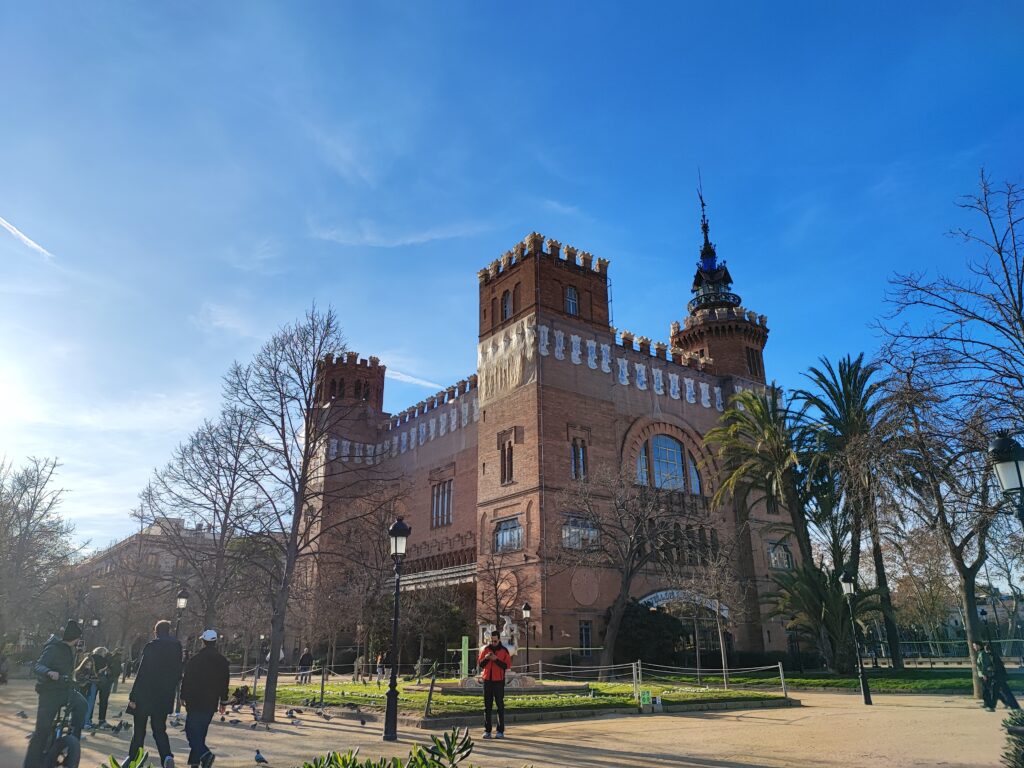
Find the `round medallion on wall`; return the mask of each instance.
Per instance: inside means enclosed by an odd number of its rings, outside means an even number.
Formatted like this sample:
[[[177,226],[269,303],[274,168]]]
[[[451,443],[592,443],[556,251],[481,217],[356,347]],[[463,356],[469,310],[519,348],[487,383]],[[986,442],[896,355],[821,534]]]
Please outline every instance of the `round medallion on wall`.
[[[596,602],[599,595],[599,587],[597,575],[592,572],[588,573],[582,571],[578,571],[572,576],[571,589],[574,598],[579,605],[584,606],[591,606]]]

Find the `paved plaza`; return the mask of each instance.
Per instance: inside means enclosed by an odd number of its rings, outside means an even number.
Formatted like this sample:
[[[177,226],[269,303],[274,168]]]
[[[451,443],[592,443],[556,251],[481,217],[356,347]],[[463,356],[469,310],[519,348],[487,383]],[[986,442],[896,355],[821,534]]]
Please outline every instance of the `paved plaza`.
[[[943,696],[876,695],[874,707],[864,707],[856,694],[799,692],[803,708],[627,717],[613,716],[566,722],[549,722],[515,726],[504,742],[478,742],[472,760],[484,768],[518,768],[527,763],[539,768],[574,766],[593,768],[676,766],[715,768],[874,766],[997,766],[1004,741],[1000,716],[982,711],[972,699]],[[209,740],[218,755],[217,768],[252,766],[255,747],[270,759],[272,768],[290,768],[317,754],[359,747],[364,756],[405,755],[412,743],[430,741],[427,733],[403,728],[399,744],[386,746],[380,739],[380,723],[338,718],[328,722],[306,714],[301,725],[277,724],[268,732],[214,722]],[[0,767],[19,768],[33,721],[14,716],[21,708],[34,715],[35,697],[28,682],[19,680],[0,689]],[[86,737],[82,768],[94,768],[111,753],[123,757],[129,739],[105,733]],[[174,730],[171,740],[182,767],[187,748],[182,732]],[[115,714],[126,701],[126,688],[111,698]]]

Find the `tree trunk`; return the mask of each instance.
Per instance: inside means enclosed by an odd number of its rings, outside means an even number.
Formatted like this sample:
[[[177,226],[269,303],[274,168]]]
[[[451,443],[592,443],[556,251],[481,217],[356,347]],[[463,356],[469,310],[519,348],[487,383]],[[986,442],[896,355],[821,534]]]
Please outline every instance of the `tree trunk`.
[[[851,540],[849,560],[849,570],[854,575],[859,574],[859,564],[861,552],[861,541],[863,534],[863,505],[859,504],[852,505],[851,526]],[[843,563],[836,563],[835,568],[840,571],[847,565]]]
[[[902,670],[904,666],[899,635],[886,574],[881,544],[881,537],[878,524],[876,510],[872,508],[869,512],[868,520],[872,544],[872,551],[876,580],[876,587],[879,593],[884,625],[889,648],[891,662],[893,670]]]
[[[286,574],[278,591],[272,619],[270,642],[270,655],[264,690],[264,697],[261,721],[265,723],[275,722],[275,716],[277,685],[279,673],[280,657],[284,639],[286,610],[287,604],[290,594],[290,574],[287,569]]]
[[[787,475],[785,491],[786,501],[799,551],[800,551],[802,564],[810,565],[814,563],[806,517],[796,486],[796,478],[790,470]]]
[[[728,690],[728,661],[726,645],[721,621],[720,602],[716,600],[715,610],[716,614],[716,624],[720,649],[721,662],[722,666],[723,687]]]
[[[964,614],[964,626],[967,644],[967,651],[970,657],[973,685],[973,694],[976,699],[982,698],[982,683],[978,673],[976,655],[973,650],[973,644],[976,640],[980,642],[981,633],[978,627],[977,603],[975,595],[976,583],[976,573],[972,570],[961,570],[960,574],[961,586],[961,598],[963,602]]]
[[[631,586],[631,578],[623,578],[620,583],[620,591],[611,607],[604,640],[604,645],[600,659],[601,670],[599,678],[602,682],[609,679],[610,668],[614,663],[614,654],[615,646],[628,600]]]

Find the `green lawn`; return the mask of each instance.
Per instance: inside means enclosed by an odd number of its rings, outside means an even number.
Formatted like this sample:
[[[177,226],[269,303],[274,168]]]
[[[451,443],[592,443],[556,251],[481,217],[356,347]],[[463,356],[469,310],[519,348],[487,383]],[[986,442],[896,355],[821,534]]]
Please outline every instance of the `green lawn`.
[[[910,692],[927,693],[937,691],[954,691],[969,695],[972,691],[971,670],[964,669],[918,669],[895,671],[884,669],[867,671],[870,690],[880,692]],[[859,689],[859,681],[856,675],[841,676],[829,673],[792,673],[786,672],[786,682],[793,689],[839,688],[854,690]],[[778,674],[774,671],[767,672],[730,675],[730,683],[739,687],[762,687],[775,690],[779,688]],[[681,684],[696,685],[696,676],[667,677],[658,680],[675,680]],[[702,683],[712,686],[721,686],[721,677],[717,675],[704,675],[701,679]]]
[[[632,684],[604,683],[590,683],[594,695],[562,694],[518,696],[506,693],[506,711],[565,709],[596,709],[634,706]],[[645,684],[642,689],[650,691],[653,696],[661,696],[665,704],[698,703],[728,701],[755,701],[779,698],[781,694],[763,691],[710,689],[691,687],[678,683],[659,683]],[[383,710],[385,704],[386,684],[377,689],[376,684],[332,683],[326,686],[325,703],[331,706],[354,704],[368,710]],[[444,715],[481,712],[483,696],[461,695],[441,695],[435,692],[431,707],[431,715]],[[286,685],[278,688],[278,703],[284,705],[300,705],[308,698],[319,699],[320,691],[319,685]],[[404,690],[404,685],[399,683],[399,710],[408,714],[423,714],[427,692]]]

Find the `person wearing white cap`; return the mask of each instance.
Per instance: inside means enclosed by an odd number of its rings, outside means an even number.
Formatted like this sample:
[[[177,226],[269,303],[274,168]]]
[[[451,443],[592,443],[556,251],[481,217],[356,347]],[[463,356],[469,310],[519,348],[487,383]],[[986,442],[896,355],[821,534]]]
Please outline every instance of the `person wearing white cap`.
[[[204,647],[189,660],[185,668],[181,689],[181,697],[187,711],[185,734],[190,747],[188,765],[209,768],[213,764],[215,757],[205,743],[211,721],[218,709],[222,715],[225,710],[225,703],[229,697],[229,662],[217,649],[218,633],[210,628],[200,635]]]

